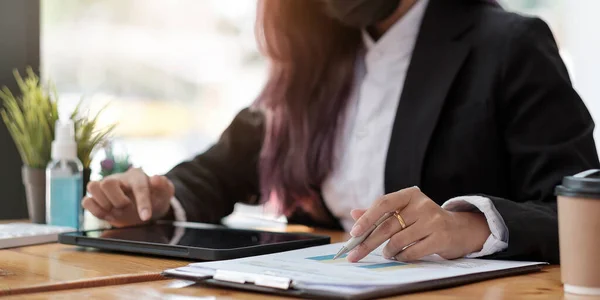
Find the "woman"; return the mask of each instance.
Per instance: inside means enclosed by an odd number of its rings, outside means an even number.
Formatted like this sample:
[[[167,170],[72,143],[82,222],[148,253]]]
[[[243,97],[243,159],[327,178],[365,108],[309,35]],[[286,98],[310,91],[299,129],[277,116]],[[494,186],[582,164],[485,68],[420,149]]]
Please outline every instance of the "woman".
[[[397,212],[397,218],[389,218],[362,244],[348,255],[349,261],[357,261],[388,240],[383,255],[409,261],[434,253],[449,259],[467,256],[558,262],[557,211],[553,188],[564,176],[600,166],[592,134],[595,125],[584,104],[574,90],[548,26],[543,21],[506,12],[494,2],[469,0],[330,0],[292,1],[264,0],[258,6],[257,38],[270,63],[270,77],[255,105],[240,112],[215,145],[192,160],[182,163],[163,176],[148,177],[139,169],[91,183],[82,206],[118,227],[159,219],[216,222],[232,212],[235,202],[256,204],[270,200],[292,222],[349,230],[353,236],[360,235],[385,213]]]

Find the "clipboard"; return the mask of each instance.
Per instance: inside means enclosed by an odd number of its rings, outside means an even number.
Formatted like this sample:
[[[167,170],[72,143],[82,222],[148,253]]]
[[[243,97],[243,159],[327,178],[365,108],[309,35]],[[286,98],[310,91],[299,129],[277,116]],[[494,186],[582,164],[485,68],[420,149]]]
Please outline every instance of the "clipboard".
[[[250,292],[309,299],[351,299],[366,300],[434,290],[448,288],[503,277],[519,275],[541,271],[543,264],[538,264],[486,272],[477,273],[400,285],[380,286],[376,289],[368,292],[346,294],[342,293],[336,293],[315,288],[299,288],[294,284],[294,280],[290,278],[266,275],[223,270],[215,270],[215,274],[202,276],[193,274],[175,273],[171,270],[164,271],[162,275],[167,278],[180,279],[194,281],[201,286],[222,288]]]

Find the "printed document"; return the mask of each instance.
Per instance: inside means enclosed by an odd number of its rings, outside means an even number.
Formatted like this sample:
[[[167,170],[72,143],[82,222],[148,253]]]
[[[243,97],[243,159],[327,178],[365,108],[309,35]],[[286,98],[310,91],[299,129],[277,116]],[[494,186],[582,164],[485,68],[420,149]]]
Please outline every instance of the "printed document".
[[[361,292],[384,286],[410,284],[420,282],[459,276],[541,264],[537,262],[525,262],[471,259],[446,260],[438,256],[429,256],[417,262],[404,262],[386,259],[382,255],[382,246],[357,263],[351,263],[346,260],[345,255],[333,261],[334,256],[343,244],[339,243],[279,253],[238,259],[223,261],[196,263],[169,271],[176,273],[212,276],[218,271],[230,271],[242,274],[256,274],[291,279],[293,287],[351,293],[354,291]]]

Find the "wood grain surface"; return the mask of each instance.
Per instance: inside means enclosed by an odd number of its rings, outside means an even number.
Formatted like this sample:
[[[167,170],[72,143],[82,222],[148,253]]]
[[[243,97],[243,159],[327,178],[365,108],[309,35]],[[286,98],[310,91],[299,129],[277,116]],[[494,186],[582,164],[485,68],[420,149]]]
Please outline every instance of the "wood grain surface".
[[[175,299],[179,300],[196,299],[254,299],[259,300],[280,299],[274,296],[230,290],[201,287],[190,282],[179,280],[166,280],[158,274],[165,269],[186,265],[189,261],[100,251],[59,244],[42,245],[10,249],[0,250],[0,295],[4,299],[22,299],[24,295],[28,299],[81,299],[85,298],[98,299]],[[399,296],[392,299],[561,299],[586,300],[594,298],[564,295],[560,278],[560,268],[556,266],[547,266],[541,272],[486,281],[448,289]],[[308,232],[332,236],[332,243],[345,241],[349,236],[342,232],[320,230],[296,225],[278,229],[257,227],[275,231],[300,232]]]
[[[53,243],[42,245],[32,246],[0,250],[0,296],[21,294],[34,292],[63,290],[76,288],[106,286],[162,279],[159,275],[163,270],[186,265],[192,261],[101,251],[93,249]],[[316,230],[305,226],[293,225],[282,228],[253,228],[275,231],[302,232],[309,232],[330,235],[334,243],[345,239],[349,236],[342,232]]]
[[[560,281],[560,269],[555,266],[547,267],[541,272],[526,275],[503,278],[465,285],[459,287],[421,293],[410,294],[388,299],[413,299],[417,300],[432,299],[452,300],[467,299],[487,299],[491,300],[508,299],[564,299],[581,300],[594,299],[583,297],[565,296]],[[180,300],[197,299],[201,300],[208,299],[237,299],[260,300],[281,299],[283,298],[268,295],[202,287],[195,285],[191,282],[179,280],[168,280],[134,284],[130,284],[56,292],[32,294],[27,295],[28,299],[40,300],[45,299],[51,300],[56,299],[122,299],[127,300],[150,299],[175,299]],[[5,299],[18,299],[18,297],[8,297]]]

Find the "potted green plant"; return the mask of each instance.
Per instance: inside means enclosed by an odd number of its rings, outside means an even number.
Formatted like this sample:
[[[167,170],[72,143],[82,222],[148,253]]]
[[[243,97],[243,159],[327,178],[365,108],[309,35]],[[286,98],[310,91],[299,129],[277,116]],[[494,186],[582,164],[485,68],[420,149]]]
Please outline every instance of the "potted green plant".
[[[109,140],[103,147],[105,153],[105,157],[100,163],[100,170],[99,175],[103,178],[115,174],[123,173],[133,167],[132,163],[130,162],[130,158],[127,153],[121,154],[115,154],[112,143]]]
[[[89,113],[85,112],[81,110],[81,103],[80,101],[71,116],[71,118],[74,122],[76,139],[78,150],[78,157],[82,163],[84,168],[83,189],[85,191],[91,175],[91,170],[90,166],[94,153],[102,147],[109,139],[117,124],[112,124],[104,128],[98,128],[98,119],[105,107],[99,110],[93,117],[89,117]]]
[[[54,139],[54,125],[59,118],[58,107],[58,97],[53,85],[49,83],[44,87],[41,83],[39,77],[33,72],[32,68],[26,68],[27,77],[23,79],[17,70],[13,72],[19,88],[19,96],[15,96],[5,85],[0,91],[0,99],[2,103],[0,114],[17,148],[23,163],[22,172],[22,179],[25,187],[29,216],[33,223],[45,223],[45,169],[50,160],[51,143]],[[85,184],[89,181],[89,169],[92,156],[97,147],[105,142],[116,126],[112,125],[105,128],[98,128],[98,118],[101,111],[91,118],[81,111],[81,101],[76,108],[70,116],[75,125],[75,130],[78,147],[78,155],[84,166]]]

